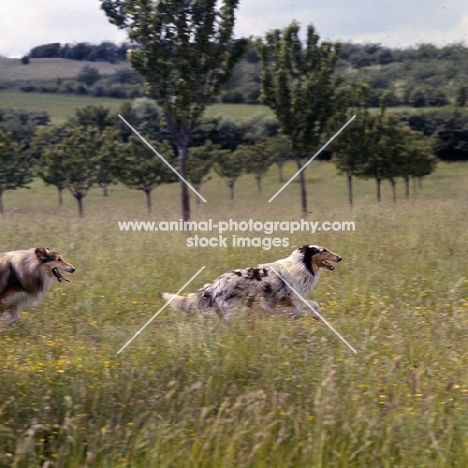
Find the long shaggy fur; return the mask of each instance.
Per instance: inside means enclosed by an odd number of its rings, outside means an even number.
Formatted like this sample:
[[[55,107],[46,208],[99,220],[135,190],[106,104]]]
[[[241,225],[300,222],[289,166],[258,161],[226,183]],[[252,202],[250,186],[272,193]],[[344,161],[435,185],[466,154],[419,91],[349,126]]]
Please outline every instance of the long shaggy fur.
[[[244,305],[251,306],[254,302],[258,302],[264,311],[273,312],[278,309],[287,309],[293,316],[299,316],[304,304],[284,281],[290,284],[305,300],[316,285],[323,267],[333,271],[334,267],[327,261],[340,262],[341,257],[325,248],[312,245],[303,245],[295,250],[290,256],[272,263],[268,263],[248,268],[232,270],[220,276],[211,283],[206,284],[196,292],[183,296],[167,293],[162,294],[165,300],[172,300],[170,304],[174,309],[186,312],[197,310],[204,312],[217,312],[221,318],[228,318],[235,307]],[[313,301],[309,301],[313,308],[319,311],[318,304]],[[274,270],[285,280],[281,279]]]
[[[4,312],[8,312],[11,317],[4,321],[8,326],[18,320],[20,315],[20,310],[40,303],[49,290],[55,277],[59,282],[68,280],[58,271],[61,269],[71,273],[75,271],[74,267],[63,259],[58,253],[45,248],[33,248],[28,250],[22,250],[0,253],[0,315]]]

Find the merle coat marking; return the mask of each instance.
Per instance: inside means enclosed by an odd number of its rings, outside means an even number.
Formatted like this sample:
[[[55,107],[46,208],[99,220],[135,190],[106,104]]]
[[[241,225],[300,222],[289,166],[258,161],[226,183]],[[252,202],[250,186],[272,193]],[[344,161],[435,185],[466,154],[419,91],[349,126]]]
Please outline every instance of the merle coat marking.
[[[340,262],[342,258],[338,255],[323,247],[311,245],[304,245],[299,247],[288,257],[272,263],[263,264],[253,267],[233,270],[222,275],[210,283],[206,284],[196,292],[183,296],[178,296],[164,292],[163,297],[167,300],[173,299],[170,305],[174,308],[186,312],[197,310],[207,312],[216,312],[221,318],[228,318],[233,310],[240,305],[250,306],[255,302],[259,303],[262,309],[268,312],[274,312],[279,309],[287,309],[294,316],[300,316],[304,304],[291,289],[273,270],[278,272],[305,300],[316,285],[320,276],[322,269],[335,270],[329,261]],[[313,301],[308,302],[319,312],[319,305]]]

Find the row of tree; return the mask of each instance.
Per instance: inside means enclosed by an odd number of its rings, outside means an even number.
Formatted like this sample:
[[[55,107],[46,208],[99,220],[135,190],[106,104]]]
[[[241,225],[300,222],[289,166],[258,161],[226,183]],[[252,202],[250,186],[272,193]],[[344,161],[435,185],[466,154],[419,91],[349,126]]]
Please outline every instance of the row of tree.
[[[130,45],[125,43],[118,45],[111,42],[107,41],[97,45],[95,45],[84,42],[73,44],[50,43],[37,46],[31,49],[27,57],[34,58],[62,58],[74,60],[99,61],[106,61],[112,63],[125,60],[127,51]]]
[[[83,201],[91,188],[99,184],[106,197],[108,186],[119,181],[128,187],[145,192],[147,207],[150,212],[152,204],[151,196],[154,189],[163,184],[177,182],[179,177],[163,162],[119,119],[111,115],[109,109],[90,106],[76,111],[75,116],[61,126],[36,125],[34,135],[0,131],[0,211],[3,211],[2,196],[4,191],[28,186],[35,175],[40,175],[45,183],[57,187],[60,205],[64,190],[69,190],[77,202],[80,216],[83,216]],[[370,116],[367,107],[368,90],[364,87],[354,87],[347,96],[353,100],[339,119],[356,115],[355,123],[334,145],[334,159],[340,172],[347,173],[352,205],[352,180],[354,176],[368,178],[373,177],[377,182],[379,201],[381,180],[390,180],[395,193],[395,182],[398,177],[403,177],[408,187],[410,177],[421,177],[431,172],[436,165],[429,141],[420,134],[402,125],[397,116],[386,115],[384,106],[378,116]],[[212,177],[212,169],[225,180],[233,200],[236,180],[243,174],[253,174],[258,190],[262,191],[262,179],[272,164],[277,163],[280,182],[283,182],[282,168],[286,160],[297,159],[289,138],[277,133],[278,125],[273,119],[258,115],[243,125],[226,118],[204,119],[192,136],[192,144],[188,151],[187,179],[199,193],[203,184]],[[161,117],[161,110],[149,99],[140,99],[133,106],[125,105],[121,111],[160,154],[173,166],[177,166],[176,149],[169,132]],[[300,163],[307,161],[309,154]]]
[[[146,195],[148,209],[151,210],[151,193],[159,185],[178,181],[177,176],[116,116],[111,115],[108,108],[90,106],[77,110],[75,116],[62,125],[36,125],[34,135],[1,131],[0,156],[0,203],[4,191],[28,186],[35,174],[40,175],[46,183],[57,187],[60,205],[62,201],[62,194],[65,189],[69,190],[77,202],[80,215],[83,215],[83,200],[93,186],[100,185],[107,196],[107,186],[119,181],[131,188],[143,191]],[[281,137],[270,138],[269,151],[262,164],[268,164],[261,172],[254,160],[258,155],[247,148],[257,141],[276,134],[277,124],[270,118],[256,116],[246,126],[222,117],[204,120],[205,127],[199,128],[193,135],[193,141],[200,146],[190,148],[188,179],[199,191],[202,183],[210,178],[209,172],[214,166],[219,174],[227,179],[232,195],[235,181],[242,172],[255,172],[259,184],[267,168],[276,159],[280,168],[289,154],[282,150],[281,144],[272,144]],[[177,166],[176,151],[170,132],[161,121],[161,110],[149,99],[140,99],[132,105],[126,104],[120,110],[145,137],[156,150],[166,158],[172,166]],[[235,159],[235,168],[230,166]]]
[[[359,85],[350,86],[342,96],[345,104],[337,115],[338,122],[355,117],[350,128],[343,132],[334,143],[335,152],[334,157],[339,172],[346,174],[348,183],[349,201],[353,206],[353,177],[372,178],[376,181],[378,202],[381,198],[381,182],[386,179],[391,183],[394,201],[396,201],[396,181],[398,177],[404,178],[407,198],[409,194],[409,184],[410,178],[421,178],[433,172],[437,164],[437,159],[434,155],[435,142],[434,138],[426,136],[421,132],[410,129],[407,125],[403,125],[400,116],[386,113],[386,97],[382,99],[380,111],[377,115],[369,113],[369,100],[370,90],[366,85]]]
[[[247,51],[250,43],[247,39],[234,39],[233,35],[237,0],[214,1],[196,0],[187,4],[174,1],[160,2],[144,2],[145,8],[130,6],[126,0],[101,0],[102,7],[112,23],[128,31],[130,39],[141,46],[130,54],[130,64],[144,79],[149,94],[157,99],[173,144],[177,150],[178,170],[184,180],[188,177],[188,151],[191,135],[199,123],[207,104],[218,94],[231,76],[235,65]],[[292,156],[298,168],[301,188],[301,205],[303,216],[307,216],[307,193],[303,167],[311,152],[318,150],[325,137],[337,130],[337,122],[344,123],[342,110],[350,107],[349,99],[344,80],[335,71],[341,48],[340,44],[322,41],[313,26],[308,26],[305,43],[301,39],[298,24],[294,22],[283,30],[275,30],[256,40],[256,46],[262,62],[262,101],[274,111],[281,134],[288,140]],[[386,130],[398,126],[383,118],[383,110],[375,133],[377,144],[386,149],[392,137],[400,138],[396,131],[387,135]],[[181,180],[181,197],[182,216],[185,222],[190,219],[190,200],[187,185]],[[390,175],[390,169],[377,174],[371,170],[371,158],[366,158],[365,169],[354,172],[368,177],[372,172],[378,181],[387,178],[392,181],[398,175]],[[388,162],[386,156],[375,163],[380,167]]]

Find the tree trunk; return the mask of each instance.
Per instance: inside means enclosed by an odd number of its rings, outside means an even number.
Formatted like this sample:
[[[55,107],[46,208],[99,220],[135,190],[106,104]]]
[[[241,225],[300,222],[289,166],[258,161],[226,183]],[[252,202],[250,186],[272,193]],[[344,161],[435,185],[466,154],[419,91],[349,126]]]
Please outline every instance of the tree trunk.
[[[410,194],[410,186],[409,177],[405,177],[405,197],[408,198],[409,198]]]
[[[146,197],[146,204],[148,213],[151,213],[152,207],[151,193],[151,189],[147,189],[145,190],[144,190]]]
[[[353,206],[353,183],[352,179],[353,175],[351,168],[347,170],[348,191],[349,198],[349,202],[351,209]]]
[[[101,183],[103,193],[101,194],[105,197],[109,196],[108,195],[108,188],[107,184],[102,183],[102,185]]]
[[[234,185],[235,181],[233,180],[229,180],[228,182],[228,186],[230,190],[230,199],[233,200],[234,200]]]
[[[61,206],[63,205],[63,190],[62,188],[58,188],[58,205]]]
[[[278,171],[279,177],[279,182],[283,183],[284,182],[283,171],[284,162],[277,162]]]
[[[3,199],[3,192],[0,192],[0,214],[4,214]]]
[[[190,198],[187,184],[182,180],[180,180],[181,196],[182,217],[184,222],[190,221]],[[180,175],[187,181],[187,146],[180,145],[178,148],[179,170]]]
[[[255,177],[256,179],[258,191],[260,193],[262,192],[262,188],[261,181],[262,178],[260,174],[257,174]]]
[[[306,216],[307,218],[307,191],[306,187],[304,171],[301,171],[299,175],[300,186],[301,194],[301,206],[304,219]],[[296,156],[293,158],[295,159],[298,170],[300,170],[303,166],[300,157]]]
[[[83,198],[85,198],[81,195],[74,195],[74,197],[76,200],[78,204],[78,210],[79,216],[81,219],[84,215],[83,206]]]
[[[200,193],[201,184],[193,184],[193,185],[196,190],[196,191]],[[201,204],[200,197],[198,196],[194,197],[196,198],[196,204],[199,205]]]
[[[396,203],[396,182],[394,178],[392,178],[391,177],[390,182],[392,186],[393,202]]]
[[[381,200],[381,180],[380,178],[376,178],[377,188],[377,201],[380,202]]]

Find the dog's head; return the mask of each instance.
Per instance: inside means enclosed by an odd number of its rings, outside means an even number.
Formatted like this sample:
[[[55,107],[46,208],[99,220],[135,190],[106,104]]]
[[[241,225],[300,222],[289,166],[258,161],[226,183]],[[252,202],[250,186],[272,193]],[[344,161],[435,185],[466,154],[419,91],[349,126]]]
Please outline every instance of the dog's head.
[[[314,275],[323,267],[331,271],[334,270],[334,266],[328,262],[340,262],[342,259],[342,257],[326,248],[320,246],[310,245],[305,245],[298,247],[296,251],[302,255],[302,260],[305,265],[312,275]]]
[[[62,256],[58,252],[52,251],[49,248],[36,248],[34,252],[37,258],[40,262],[44,264],[50,274],[56,277],[59,282],[66,281],[71,282],[61,274],[60,269],[68,272],[72,274],[75,270],[73,265],[64,260]]]

